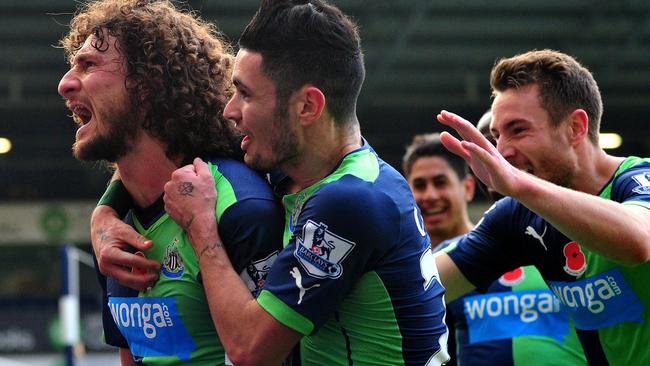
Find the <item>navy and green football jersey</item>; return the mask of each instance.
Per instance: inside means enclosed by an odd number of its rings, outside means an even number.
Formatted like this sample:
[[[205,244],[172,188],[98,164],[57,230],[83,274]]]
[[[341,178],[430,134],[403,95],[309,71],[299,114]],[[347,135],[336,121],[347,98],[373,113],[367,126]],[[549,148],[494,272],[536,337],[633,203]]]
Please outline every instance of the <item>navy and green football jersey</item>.
[[[560,304],[559,300],[549,289],[534,266],[524,266],[504,274],[491,284],[485,292],[473,291],[447,305],[447,323],[452,324],[450,336],[455,336],[458,365],[496,365],[500,366],[517,365],[529,365],[533,359],[536,366],[578,366],[587,364],[585,357],[574,327],[569,318],[568,313]],[[443,250],[448,252],[456,246],[459,237],[442,243],[433,252]]]
[[[211,318],[203,287],[198,261],[187,235],[164,211],[164,203],[160,200],[147,210],[134,209],[130,215],[132,224],[139,233],[154,241],[154,246],[143,254],[147,257],[160,261],[162,266],[159,279],[153,288],[141,293],[125,288],[111,278],[107,278],[106,299],[104,314],[105,333],[110,344],[120,347],[129,347],[135,358],[148,365],[165,365],[187,363],[194,365],[222,365],[228,362]],[[214,176],[217,192],[216,213],[220,234],[234,268],[241,276],[253,294],[257,295],[264,284],[266,276],[282,245],[283,212],[281,206],[274,197],[270,187],[263,178],[240,162],[226,159],[212,160],[209,165]]]
[[[443,288],[439,281],[422,218],[406,182],[398,172],[378,158],[375,152],[365,143],[363,147],[346,155],[330,175],[299,192],[284,197],[285,213],[285,247],[276,260],[257,302],[281,323],[305,335],[299,343],[302,365],[438,365],[447,360],[446,342],[447,332],[444,322]]]
[[[543,219],[512,198],[504,198],[496,203],[484,216],[475,229],[459,241],[458,246],[449,252],[452,259],[468,280],[481,290],[487,289],[492,282],[506,272],[523,265],[535,265],[551,290],[561,302],[572,318],[589,364],[598,365],[650,365],[650,326],[647,322],[650,315],[650,263],[634,266],[621,265],[603,256],[593,253],[579,243],[568,238]],[[620,166],[599,194],[603,198],[629,205],[636,205],[650,209],[650,160],[633,157],[628,157]],[[608,225],[608,223],[594,223],[594,225]]]

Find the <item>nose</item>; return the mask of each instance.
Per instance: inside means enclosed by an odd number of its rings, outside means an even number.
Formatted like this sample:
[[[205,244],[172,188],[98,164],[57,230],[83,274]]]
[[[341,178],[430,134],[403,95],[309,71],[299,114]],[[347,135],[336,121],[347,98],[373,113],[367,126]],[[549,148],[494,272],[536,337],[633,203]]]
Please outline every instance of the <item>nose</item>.
[[[426,186],[423,193],[423,197],[428,200],[433,200],[438,199],[440,195],[439,194],[438,190],[430,181]]]
[[[80,80],[75,76],[74,69],[70,69],[67,73],[63,75],[58,85],[58,93],[65,98],[69,98],[80,90],[81,85]]]
[[[225,118],[232,120],[237,124],[241,119],[241,112],[237,105],[237,96],[235,93],[230,99],[224,108],[223,114]]]
[[[500,137],[496,141],[496,147],[498,152],[507,160],[508,160],[513,157],[515,153],[515,149],[506,141],[506,139]]]

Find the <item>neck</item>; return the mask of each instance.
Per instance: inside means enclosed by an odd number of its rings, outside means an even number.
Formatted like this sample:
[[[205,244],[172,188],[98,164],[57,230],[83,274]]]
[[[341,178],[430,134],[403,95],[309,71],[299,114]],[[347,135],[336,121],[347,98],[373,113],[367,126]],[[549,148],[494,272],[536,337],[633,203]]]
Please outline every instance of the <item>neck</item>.
[[[120,175],[122,181],[137,205],[142,208],[147,207],[154,203],[162,194],[164,190],[164,186],[170,179],[171,173],[180,166],[181,159],[170,160],[165,154],[165,149],[161,142],[150,137],[144,132],[135,144],[131,152],[117,162],[117,165]]]
[[[463,221],[460,225],[459,225],[449,232],[444,233],[438,232],[428,232],[430,238],[431,246],[433,249],[442,242],[468,233],[473,229],[474,225],[469,219],[466,214]]]
[[[305,132],[305,142],[302,150],[297,158],[284,164],[281,168],[297,185],[301,190],[317,182],[330,174],[333,170],[347,154],[362,146],[362,142],[358,122],[349,124],[344,127],[338,127],[333,122],[327,121],[321,121],[324,122]]]
[[[597,195],[612,176],[624,158],[611,156],[604,152],[601,148],[589,143],[588,143],[579,156],[579,161],[584,163],[579,164],[570,188],[590,194]]]

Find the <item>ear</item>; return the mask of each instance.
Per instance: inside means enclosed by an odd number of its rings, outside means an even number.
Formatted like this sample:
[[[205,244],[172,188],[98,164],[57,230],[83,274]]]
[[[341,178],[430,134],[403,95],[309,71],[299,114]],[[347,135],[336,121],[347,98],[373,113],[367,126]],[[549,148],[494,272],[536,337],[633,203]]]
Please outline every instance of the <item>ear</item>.
[[[589,119],[587,113],[582,109],[576,109],[569,115],[570,139],[571,145],[574,146],[578,144],[588,137],[588,123]]]
[[[463,184],[465,189],[465,196],[466,202],[469,202],[473,199],[475,191],[476,186],[476,182],[475,178],[472,174],[468,173],[463,180]]]
[[[325,107],[326,101],[325,95],[323,93],[320,89],[312,85],[305,85],[298,91],[296,104],[301,124],[305,126],[309,125],[320,118],[323,113]]]

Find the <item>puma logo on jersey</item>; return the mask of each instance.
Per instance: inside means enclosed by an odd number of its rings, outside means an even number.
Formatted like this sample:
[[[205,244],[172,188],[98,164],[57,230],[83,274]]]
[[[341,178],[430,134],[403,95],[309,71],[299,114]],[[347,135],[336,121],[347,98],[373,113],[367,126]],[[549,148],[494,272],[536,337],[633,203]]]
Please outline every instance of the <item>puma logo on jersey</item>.
[[[548,251],[548,249],[544,242],[543,237],[545,235],[547,227],[545,225],[544,230],[544,232],[540,235],[537,233],[535,229],[531,226],[527,226],[525,233],[526,234],[531,236],[539,241],[546,251]]]
[[[300,305],[307,290],[320,286],[320,284],[315,284],[307,288],[303,287],[302,282],[302,276],[300,271],[297,267],[293,267],[291,271],[290,272],[291,276],[295,278],[295,281],[296,285],[299,289],[299,298],[297,304]]]

